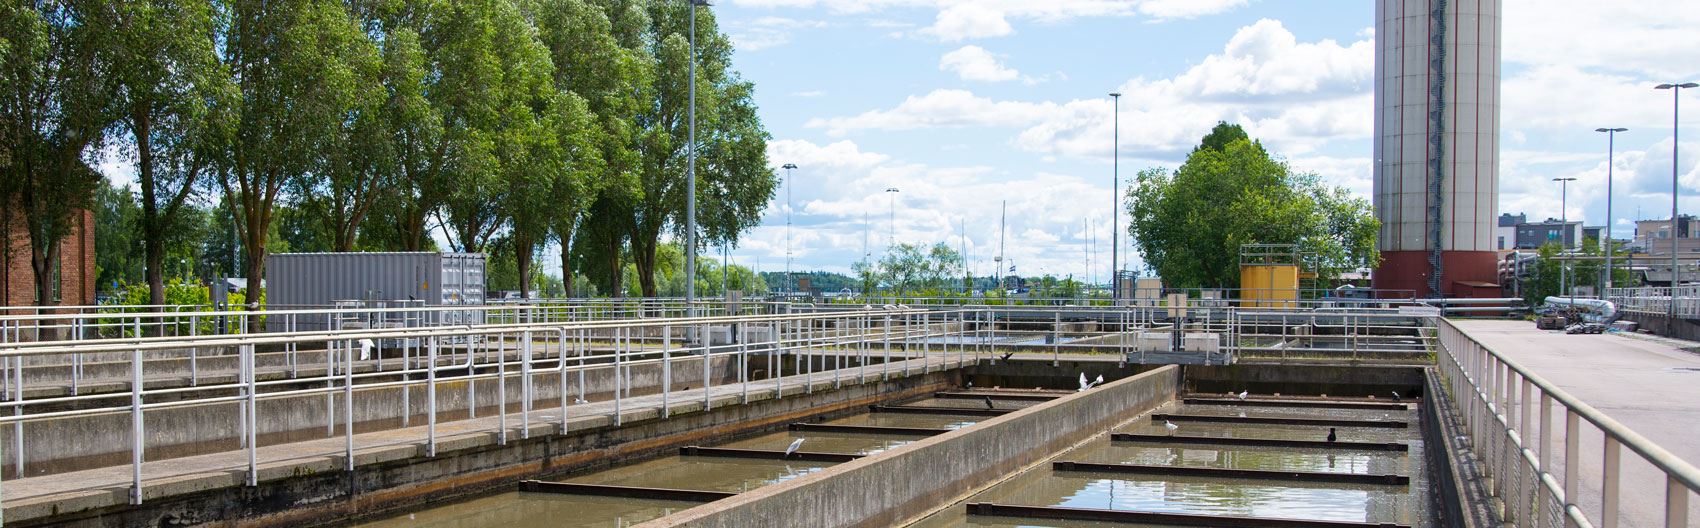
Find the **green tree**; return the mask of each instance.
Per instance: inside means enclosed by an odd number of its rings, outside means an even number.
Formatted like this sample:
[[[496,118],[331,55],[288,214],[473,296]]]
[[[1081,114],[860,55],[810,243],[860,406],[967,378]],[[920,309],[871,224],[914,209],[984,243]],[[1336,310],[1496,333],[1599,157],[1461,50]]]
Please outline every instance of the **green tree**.
[[[1326,280],[1350,270],[1375,266],[1380,259],[1373,242],[1378,225],[1366,200],[1350,196],[1345,190],[1324,186],[1314,174],[1293,173],[1285,162],[1269,155],[1260,144],[1237,135],[1238,126],[1220,125],[1174,174],[1158,167],[1141,171],[1126,194],[1130,228],[1146,264],[1174,288],[1237,287],[1239,278],[1238,261],[1241,245],[1257,243],[1299,244],[1306,268]]]
[[[308,177],[325,166],[324,161],[359,108],[365,108],[373,94],[379,67],[377,49],[342,3],[329,0],[234,0],[229,4],[230,22],[224,36],[224,59],[240,90],[234,138],[228,161],[220,168],[218,182],[228,199],[235,204],[236,226],[241,239],[250,289],[259,285],[264,276],[264,260],[280,193],[289,182]]]
[[[656,66],[655,79],[636,118],[640,159],[639,179],[641,192],[633,202],[630,244],[639,283],[644,296],[655,296],[656,249],[664,230],[685,240],[687,169],[689,67],[694,59],[696,70],[698,161],[696,167],[699,230],[706,244],[734,239],[736,234],[758,222],[760,209],[771,199],[777,181],[765,158],[767,136],[753,109],[752,88],[730,69],[732,46],[729,38],[719,32],[712,12],[687,3],[655,2],[649,8],[653,41],[648,47]],[[693,9],[700,9],[695,18],[697,40],[694,58],[687,38]]]
[[[424,251],[436,246],[429,234],[429,220],[446,199],[447,188],[442,180],[444,139],[442,113],[426,96],[432,85],[431,65],[416,27],[393,21],[384,31],[382,45],[382,81],[388,94],[381,111],[387,142],[393,157],[387,165],[393,187],[377,195],[362,233],[374,246],[398,251]]]
[[[9,230],[20,220],[28,235],[29,263],[34,274],[35,303],[44,306],[56,303],[53,270],[61,241],[79,224],[102,177],[89,164],[90,153],[98,149],[113,121],[116,89],[112,63],[112,13],[103,2],[43,1],[0,3],[0,63],[0,208],[0,225]],[[0,251],[0,262],[9,265],[15,257],[10,247]]]
[[[182,242],[180,235],[189,231],[182,222],[182,214],[227,150],[235,88],[214,50],[219,20],[212,3],[191,0],[112,1],[114,76],[120,87],[116,101],[119,124],[130,139],[121,144],[136,168],[141,212],[137,224],[144,254],[149,304],[165,304],[164,266],[168,246]]]
[[[96,287],[97,293],[111,295],[119,292],[114,284],[138,282],[143,278],[144,260],[135,252],[134,238],[140,213],[133,191],[127,186],[119,187],[107,183],[97,188],[93,202],[95,221],[95,253],[97,272]]]
[[[562,178],[557,182],[550,221],[550,236],[559,244],[563,276],[575,276],[572,247],[594,201],[605,193],[616,199],[634,194],[637,184],[636,171],[638,160],[631,117],[637,113],[639,87],[648,85],[653,68],[640,51],[622,46],[616,35],[612,18],[604,6],[593,5],[583,0],[541,0],[531,8],[540,39],[549,50],[554,66],[554,81],[557,88],[584,97],[594,125],[582,131],[594,142],[600,170],[580,178]],[[563,284],[567,296],[573,296],[573,280]],[[646,16],[641,9],[632,14],[647,23]]]

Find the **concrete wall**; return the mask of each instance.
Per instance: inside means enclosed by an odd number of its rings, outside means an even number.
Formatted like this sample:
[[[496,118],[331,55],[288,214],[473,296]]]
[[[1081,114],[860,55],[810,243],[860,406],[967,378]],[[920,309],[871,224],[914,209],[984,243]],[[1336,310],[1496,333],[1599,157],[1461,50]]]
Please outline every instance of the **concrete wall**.
[[[1185,390],[1189,392],[1214,393],[1238,392],[1244,390],[1259,394],[1277,393],[1303,395],[1362,396],[1391,397],[1390,391],[1397,390],[1408,396],[1423,390],[1424,384],[1423,370],[1418,367],[1330,366],[1312,365],[1231,365],[1227,366],[1186,366]]]
[[[8,501],[5,516],[7,526],[91,526],[102,527],[232,525],[263,527],[337,526],[506,488],[523,479],[550,479],[677,452],[678,447],[782,428],[788,423],[864,411],[866,406],[917,397],[960,384],[960,371],[954,370],[866,383],[776,399],[764,398],[742,405],[720,400],[709,413],[701,412],[700,401],[681,404],[677,414],[668,419],[643,418],[642,412],[629,411],[624,427],[612,427],[606,416],[577,418],[599,423],[583,426],[566,435],[552,434],[552,428],[534,424],[531,439],[510,436],[507,445],[498,445],[491,433],[475,433],[440,439],[437,457],[425,457],[422,445],[369,447],[357,452],[355,472],[342,471],[340,457],[308,457],[292,463],[262,469],[259,487],[242,487],[238,474],[222,472],[146,483],[148,499],[142,506],[125,505],[123,491],[94,490],[95,499],[56,500],[30,504]]]
[[[129,463],[131,416],[128,410],[100,415],[68,417],[24,423],[25,475],[32,476]],[[144,412],[147,461],[232,450],[240,447],[242,404],[225,403],[155,409]],[[309,395],[259,400],[259,433],[261,446],[342,434],[347,405],[339,387],[332,397]],[[423,381],[404,392],[402,387],[356,388],[353,400],[356,433],[404,425],[424,425],[428,413],[426,388]],[[494,378],[469,382],[465,380],[438,380],[436,393],[439,422],[468,418],[468,409],[476,404],[479,417],[493,414],[499,405],[498,384]],[[533,372],[533,396],[535,409],[557,408],[560,398],[560,380],[555,372]],[[701,357],[675,358],[672,371],[674,389],[701,388],[703,377]],[[628,379],[634,395],[657,393],[661,385],[661,364],[631,365]],[[612,367],[586,370],[581,385],[592,400],[608,399],[617,382]],[[0,427],[0,461],[4,478],[16,478],[13,427]],[[716,386],[739,381],[735,357],[717,356],[711,359],[711,378]],[[522,378],[516,367],[507,374],[505,393],[510,412],[518,413],[523,396]],[[569,399],[579,394],[582,378],[575,372],[568,372],[566,383]],[[297,389],[325,386],[321,384],[293,384],[264,390]],[[752,368],[766,364],[760,357],[751,356]]]
[[[1650,331],[1657,335],[1679,339],[1694,341],[1700,341],[1700,321],[1680,317],[1673,320],[1666,315],[1643,312],[1620,311],[1621,319],[1637,322],[1639,328]]]
[[[894,527],[919,517],[1127,419],[1173,399],[1180,384],[1180,368],[1166,366],[1086,392],[1045,403],[889,451],[879,456],[845,463],[784,483],[767,486],[640,525],[644,528],[681,527],[785,527],[801,512],[808,512],[812,526]]]

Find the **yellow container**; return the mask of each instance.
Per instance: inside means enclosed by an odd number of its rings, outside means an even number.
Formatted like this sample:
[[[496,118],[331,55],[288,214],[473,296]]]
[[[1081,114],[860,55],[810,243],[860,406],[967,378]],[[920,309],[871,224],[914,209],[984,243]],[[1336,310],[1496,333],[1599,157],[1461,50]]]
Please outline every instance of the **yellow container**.
[[[1299,267],[1291,264],[1248,264],[1241,266],[1241,288],[1240,303],[1241,307],[1272,308],[1296,308],[1298,299]]]

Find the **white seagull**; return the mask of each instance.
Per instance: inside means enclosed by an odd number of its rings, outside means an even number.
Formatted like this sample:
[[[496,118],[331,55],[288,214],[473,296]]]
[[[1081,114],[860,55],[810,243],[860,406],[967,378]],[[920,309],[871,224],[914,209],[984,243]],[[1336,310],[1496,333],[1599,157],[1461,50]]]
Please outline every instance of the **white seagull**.
[[[1237,394],[1237,398],[1241,401],[1245,401],[1249,395],[1249,391],[1245,390],[1241,390],[1243,391]]]
[[[1171,436],[1179,427],[1166,419],[1164,425],[1165,428]]]
[[[1076,391],[1084,391],[1091,387],[1090,385],[1084,373],[1085,372],[1081,372],[1078,379],[1079,389]]]
[[[373,341],[369,339],[359,339],[359,346],[361,350],[360,359],[363,360],[368,360],[371,356],[371,352],[374,347]]]
[[[801,438],[798,438],[789,445],[785,451],[784,456],[787,458],[799,450],[805,439]]]

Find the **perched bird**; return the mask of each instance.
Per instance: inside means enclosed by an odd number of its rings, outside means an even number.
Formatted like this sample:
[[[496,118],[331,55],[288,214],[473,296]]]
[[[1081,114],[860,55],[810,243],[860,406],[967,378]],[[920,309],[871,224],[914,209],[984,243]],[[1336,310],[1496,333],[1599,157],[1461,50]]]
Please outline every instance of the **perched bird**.
[[[1094,382],[1089,385],[1089,388],[1094,387],[1101,384],[1105,381],[1103,376],[1099,374],[1096,378]]]
[[[798,438],[789,445],[785,451],[784,456],[787,458],[797,452],[806,439]]]
[[[374,342],[370,339],[359,339],[359,346],[361,351],[360,358],[362,360],[367,360],[371,358],[371,352],[374,347]]]
[[[881,307],[885,310],[895,310],[896,306],[890,304],[886,304]]]
[[[973,384],[972,380],[968,380],[966,384],[966,388],[968,389],[972,389],[973,388]]]
[[[996,409],[994,402],[990,397],[985,397],[984,402],[987,408],[987,409],[994,410]]]
[[[863,304],[865,305],[862,308],[862,310],[870,310],[874,309],[870,306],[872,305]]]
[[[1337,441],[1336,429],[1331,427],[1329,432],[1326,438],[1327,442],[1333,443]]]
[[[1391,391],[1392,393],[1393,401],[1396,402],[1400,402],[1402,398],[1401,397],[1400,393],[1397,391]]]
[[[1165,420],[1164,425],[1165,428],[1171,436],[1179,427],[1168,420]]]
[[[1091,387],[1083,371],[1079,375],[1078,381],[1079,389],[1076,391],[1084,391]]]
[[[574,404],[585,404],[589,403],[587,400],[581,397],[577,397],[574,401]]]
[[[1249,395],[1249,390],[1243,390],[1237,394],[1237,398],[1241,401],[1245,401]]]

